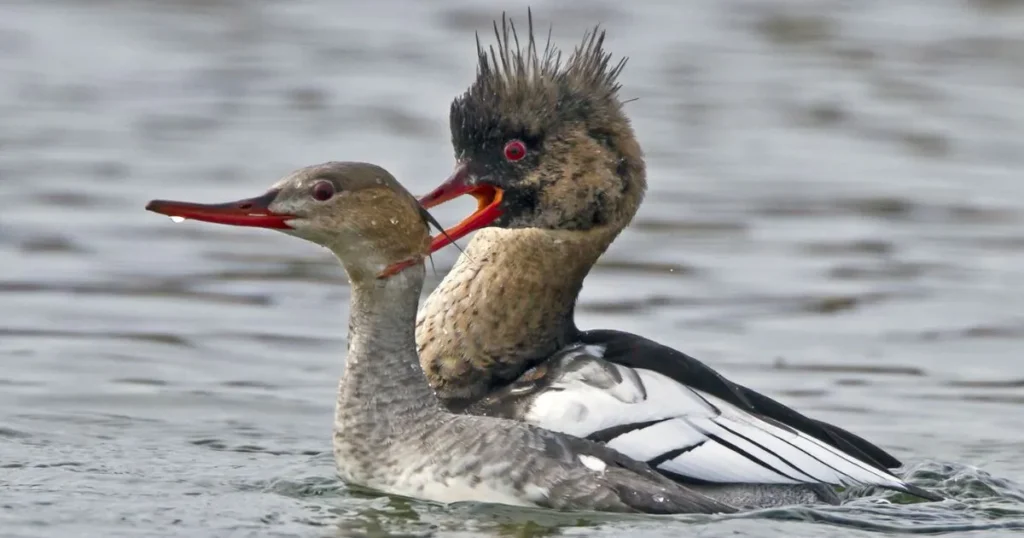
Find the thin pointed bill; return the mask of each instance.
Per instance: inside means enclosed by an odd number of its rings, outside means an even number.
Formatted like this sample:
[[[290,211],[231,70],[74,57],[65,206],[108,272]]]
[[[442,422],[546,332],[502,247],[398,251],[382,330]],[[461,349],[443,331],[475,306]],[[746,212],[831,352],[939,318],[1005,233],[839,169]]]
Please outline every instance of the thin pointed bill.
[[[202,204],[163,200],[153,200],[147,204],[146,209],[176,219],[189,219],[220,224],[275,229],[293,229],[287,223],[296,216],[274,213],[268,208],[280,192],[276,188],[258,197],[219,204]]]
[[[460,164],[449,178],[430,193],[420,198],[419,203],[424,207],[428,209],[444,203],[463,195],[470,195],[477,199],[478,205],[477,210],[451,228],[446,229],[444,233],[434,237],[431,243],[430,252],[432,253],[444,247],[474,231],[488,226],[497,220],[503,213],[500,207],[503,197],[502,189],[486,184],[473,184],[471,175],[466,164]]]

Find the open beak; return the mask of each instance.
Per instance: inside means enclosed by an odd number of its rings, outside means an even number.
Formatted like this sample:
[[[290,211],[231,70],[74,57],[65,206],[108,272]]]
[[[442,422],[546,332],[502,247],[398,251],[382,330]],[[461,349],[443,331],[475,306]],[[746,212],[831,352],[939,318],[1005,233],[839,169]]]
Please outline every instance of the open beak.
[[[445,233],[434,237],[431,242],[430,253],[434,252],[474,231],[492,224],[503,214],[500,205],[503,195],[502,189],[490,185],[480,184],[474,185],[466,164],[462,163],[458,166],[450,177],[433,191],[419,199],[419,203],[426,208],[431,208],[466,194],[470,195],[477,199],[478,209],[454,226],[445,230]]]
[[[295,218],[295,215],[278,214],[269,210],[269,206],[279,194],[279,190],[273,189],[258,197],[220,204],[201,204],[162,200],[154,200],[147,203],[146,210],[169,216],[173,219],[190,219],[220,224],[277,229],[291,229],[287,222]]]
[[[429,252],[432,253],[448,245],[474,231],[489,225],[498,219],[502,214],[500,207],[503,195],[502,189],[489,185],[480,184],[476,185],[472,184],[472,177],[465,163],[460,163],[450,177],[428,194],[417,200],[423,207],[428,209],[444,203],[463,195],[470,195],[477,199],[478,207],[475,211],[453,227],[445,229],[443,233],[432,238]],[[377,278],[387,278],[418,262],[418,260],[408,260],[391,264]]]

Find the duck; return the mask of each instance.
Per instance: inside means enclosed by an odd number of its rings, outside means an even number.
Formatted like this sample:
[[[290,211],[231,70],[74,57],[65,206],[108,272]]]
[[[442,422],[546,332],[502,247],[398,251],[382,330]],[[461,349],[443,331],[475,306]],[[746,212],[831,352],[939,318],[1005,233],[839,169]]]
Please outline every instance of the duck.
[[[494,22],[495,45],[483,47],[478,36],[476,79],[451,105],[449,119],[456,164],[453,175],[418,200],[428,209],[468,194],[477,200],[477,210],[432,240],[432,252],[475,232],[452,268],[425,301],[417,319],[417,347],[428,382],[449,411],[505,418],[599,442],[653,467],[663,475],[731,505],[753,508],[805,503],[840,503],[836,489],[863,486],[900,491],[931,502],[943,497],[909,483],[894,473],[903,463],[882,448],[838,426],[806,416],[764,394],[730,380],[692,356],[639,335],[617,330],[580,330],[573,314],[585,276],[638,211],[647,189],[645,157],[624,109],[619,80],[627,59],[616,60],[605,49],[605,32],[595,26],[567,58],[550,41],[538,48],[531,12],[523,40],[508,17]]]
[[[189,219],[229,225],[268,228],[326,247],[338,258],[351,284],[347,357],[338,389],[333,429],[333,452],[339,476],[348,483],[394,495],[444,503],[469,501],[568,510],[637,513],[731,513],[737,509],[704,496],[603,444],[507,419],[452,413],[444,409],[425,379],[416,349],[415,319],[425,276],[424,260],[430,248],[430,226],[438,223],[388,171],[374,164],[359,162],[330,162],[299,169],[283,177],[261,196],[222,204],[201,204],[154,199],[145,208],[178,221]],[[403,263],[401,271],[387,269]]]

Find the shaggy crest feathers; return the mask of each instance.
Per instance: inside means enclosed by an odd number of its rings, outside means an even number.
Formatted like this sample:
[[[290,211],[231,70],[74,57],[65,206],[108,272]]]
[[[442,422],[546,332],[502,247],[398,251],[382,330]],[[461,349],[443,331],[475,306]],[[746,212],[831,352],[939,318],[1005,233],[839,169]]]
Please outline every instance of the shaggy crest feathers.
[[[478,33],[476,37],[478,60],[477,80],[472,89],[499,91],[508,91],[534,83],[548,80],[567,83],[571,86],[601,92],[604,97],[614,97],[620,88],[617,80],[627,61],[624,57],[615,66],[610,65],[612,54],[604,50],[605,31],[598,26],[585,32],[581,44],[576,47],[563,68],[561,51],[552,44],[550,27],[542,54],[538,52],[531,11],[528,15],[527,48],[523,50],[513,21],[503,13],[500,30],[496,20],[493,25],[498,48],[492,45],[486,49],[482,46]]]
[[[584,34],[582,41],[565,62],[560,50],[552,44],[550,28],[543,50],[538,49],[531,12],[529,12],[526,46],[522,47],[514,22],[503,13],[500,28],[496,20],[493,24],[497,44],[484,48],[477,34],[477,77],[465,94],[454,100],[451,109],[452,131],[474,125],[478,128],[493,126],[498,118],[511,118],[528,112],[537,120],[578,117],[596,107],[618,109],[622,104],[618,102],[619,78],[628,58],[612,63],[612,54],[604,49],[605,31],[596,26]],[[528,130],[532,121],[523,119],[518,122]]]

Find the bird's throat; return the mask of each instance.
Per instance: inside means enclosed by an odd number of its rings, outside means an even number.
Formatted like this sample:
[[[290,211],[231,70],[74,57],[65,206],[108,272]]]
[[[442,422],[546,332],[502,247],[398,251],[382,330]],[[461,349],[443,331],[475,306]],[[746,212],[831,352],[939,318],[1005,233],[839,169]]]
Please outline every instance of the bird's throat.
[[[492,388],[509,382],[568,343],[577,331],[572,317],[576,299],[588,272],[617,234],[602,230],[580,232],[488,228],[477,233],[452,270],[424,303],[417,320],[417,341],[421,363],[431,385],[444,401],[473,400],[484,395]]]

